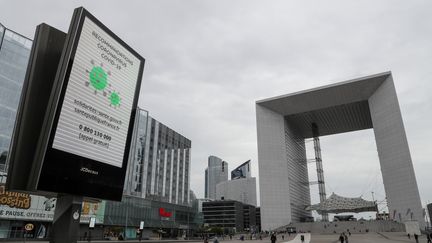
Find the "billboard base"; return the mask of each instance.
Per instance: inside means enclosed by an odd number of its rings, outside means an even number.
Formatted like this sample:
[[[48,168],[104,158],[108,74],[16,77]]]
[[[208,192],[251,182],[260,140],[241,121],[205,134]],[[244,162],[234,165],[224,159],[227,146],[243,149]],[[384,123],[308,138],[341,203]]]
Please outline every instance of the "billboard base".
[[[80,220],[83,197],[64,194],[58,194],[57,200],[52,228],[52,231],[50,243],[76,243],[78,239],[79,226]]]

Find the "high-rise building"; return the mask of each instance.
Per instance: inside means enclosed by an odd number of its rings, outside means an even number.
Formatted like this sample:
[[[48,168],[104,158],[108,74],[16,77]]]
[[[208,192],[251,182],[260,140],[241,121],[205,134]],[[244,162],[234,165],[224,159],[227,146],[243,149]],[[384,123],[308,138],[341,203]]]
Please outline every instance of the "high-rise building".
[[[221,182],[227,181],[228,179],[228,163],[219,158],[215,156],[209,156],[208,159],[208,167],[205,171],[205,198],[214,199],[216,199],[216,186]]]
[[[140,110],[138,116],[136,116],[135,135],[131,144],[132,153],[129,160],[127,176],[125,183],[125,193],[131,195],[174,204],[189,205],[190,201],[190,163],[191,141],[148,115],[148,111]]]
[[[216,196],[217,200],[235,200],[247,204],[257,206],[256,185],[256,178],[251,177],[250,160],[249,160],[239,166],[231,172],[231,180],[218,183],[216,186]]]
[[[30,53],[32,42],[31,40],[13,31],[6,28],[0,23],[0,167],[1,183],[5,183],[5,177],[7,170],[6,160],[13,130],[18,106],[22,88]]]

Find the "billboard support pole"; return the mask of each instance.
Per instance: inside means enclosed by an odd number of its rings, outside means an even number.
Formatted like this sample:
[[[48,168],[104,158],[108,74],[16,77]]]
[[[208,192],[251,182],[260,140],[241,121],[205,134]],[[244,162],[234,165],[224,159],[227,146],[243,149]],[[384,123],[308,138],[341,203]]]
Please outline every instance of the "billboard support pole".
[[[76,196],[65,194],[58,194],[57,200],[53,222],[52,229],[52,233],[50,243],[76,243],[78,238],[80,217],[81,213],[83,198],[82,196]]]

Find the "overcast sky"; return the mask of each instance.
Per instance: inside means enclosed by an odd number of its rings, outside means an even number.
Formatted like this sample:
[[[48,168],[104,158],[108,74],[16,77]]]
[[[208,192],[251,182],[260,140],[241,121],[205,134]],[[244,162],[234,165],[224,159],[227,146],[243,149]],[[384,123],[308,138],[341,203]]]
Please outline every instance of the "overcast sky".
[[[248,159],[252,160],[252,174],[258,177],[255,105],[256,100],[386,71],[392,71],[404,121],[423,204],[432,198],[431,172],[432,102],[431,94],[432,82],[432,1],[346,1],[219,1],[160,1],[11,1],[0,1],[0,22],[9,28],[32,38],[37,24],[44,22],[63,31],[67,31],[74,8],[82,5],[143,56],[146,60],[139,105],[150,112],[153,117],[192,140],[192,165],[191,186],[199,198],[203,197],[204,173],[208,155],[215,155],[228,161],[230,170]],[[324,168],[328,195],[333,191],[344,196],[361,196],[370,200],[374,190],[375,199],[381,200],[385,198],[373,131],[368,130],[321,138]],[[316,188],[312,188],[314,203],[318,200]],[[309,171],[315,173],[313,165]]]

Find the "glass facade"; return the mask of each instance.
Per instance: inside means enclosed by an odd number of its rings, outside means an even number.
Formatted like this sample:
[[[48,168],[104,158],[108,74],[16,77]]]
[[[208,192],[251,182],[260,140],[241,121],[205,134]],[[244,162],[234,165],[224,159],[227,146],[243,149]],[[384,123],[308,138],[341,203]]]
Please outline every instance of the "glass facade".
[[[131,195],[136,196],[143,197],[142,187],[144,176],[143,176],[145,144],[147,137],[148,112],[144,110],[138,108],[136,117],[135,122],[134,131],[132,137],[130,154],[128,163],[128,167],[126,177],[124,188],[125,193]]]
[[[106,226],[111,225],[126,225],[129,227],[138,227],[141,221],[145,221],[145,228],[165,228],[163,229],[172,228],[197,228],[197,219],[196,215],[198,212],[192,207],[178,205],[156,201],[146,200],[136,197],[124,196],[122,202],[107,201],[105,209],[105,216],[104,223]],[[161,208],[166,212],[172,213],[170,217],[163,217],[160,213]]]
[[[13,130],[22,87],[25,76],[27,65],[29,58],[32,42],[31,40],[8,29],[0,24],[0,173],[2,173],[1,182],[4,183],[5,178],[4,176],[7,171],[6,160]]]

